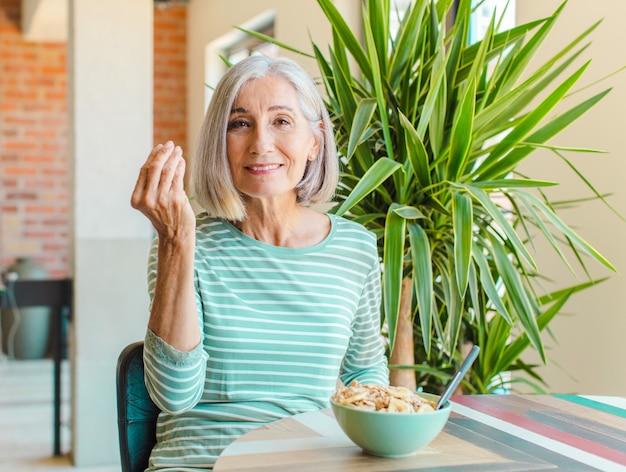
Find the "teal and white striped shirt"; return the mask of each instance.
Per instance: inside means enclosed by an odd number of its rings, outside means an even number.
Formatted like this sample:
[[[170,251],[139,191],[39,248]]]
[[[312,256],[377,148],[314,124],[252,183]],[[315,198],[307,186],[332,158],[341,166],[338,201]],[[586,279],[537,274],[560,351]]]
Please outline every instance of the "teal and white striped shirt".
[[[380,334],[380,267],[374,235],[357,223],[331,214],[331,233],[319,244],[304,248],[288,248],[269,245],[249,237],[224,220],[210,218],[204,213],[197,216],[195,275],[198,312],[204,343],[189,354],[177,351],[151,332],[147,331],[144,355],[147,386],[155,402],[162,409],[157,428],[157,444],[152,452],[149,470],[193,470],[211,468],[223,448],[244,433],[261,425],[293,414],[327,407],[338,380],[346,384],[356,379],[361,383],[388,384],[388,367]],[[149,287],[152,296],[156,277],[156,243],[149,261]]]

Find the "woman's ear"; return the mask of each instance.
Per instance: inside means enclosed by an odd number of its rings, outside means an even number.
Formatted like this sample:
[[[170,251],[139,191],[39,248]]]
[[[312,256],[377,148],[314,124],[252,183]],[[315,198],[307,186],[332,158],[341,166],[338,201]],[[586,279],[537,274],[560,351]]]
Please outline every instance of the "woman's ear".
[[[314,143],[309,153],[308,158],[309,161],[312,161],[318,158],[323,141],[325,130],[323,121],[319,120],[316,127],[313,128],[313,133]]]

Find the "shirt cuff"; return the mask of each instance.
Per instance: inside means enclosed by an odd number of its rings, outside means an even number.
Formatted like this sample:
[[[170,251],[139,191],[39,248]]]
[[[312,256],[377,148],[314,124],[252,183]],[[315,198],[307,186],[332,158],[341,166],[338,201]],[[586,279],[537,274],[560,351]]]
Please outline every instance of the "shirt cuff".
[[[145,337],[145,349],[152,353],[154,357],[167,364],[179,367],[193,366],[202,361],[208,359],[208,354],[204,351],[202,343],[199,343],[197,347],[192,350],[187,352],[179,350],[170,345],[148,328]]]

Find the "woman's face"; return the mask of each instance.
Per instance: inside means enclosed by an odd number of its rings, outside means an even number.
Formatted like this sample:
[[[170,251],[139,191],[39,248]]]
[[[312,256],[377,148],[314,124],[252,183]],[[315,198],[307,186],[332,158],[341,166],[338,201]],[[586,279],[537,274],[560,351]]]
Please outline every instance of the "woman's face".
[[[318,138],[312,132],[311,125],[302,112],[299,105],[296,90],[287,80],[274,75],[270,75],[248,82],[240,91],[231,111],[227,133],[227,152],[231,174],[236,189],[248,197],[281,201],[286,198],[289,202],[295,202],[296,194],[295,186],[302,180],[307,161],[317,158],[320,143]]]

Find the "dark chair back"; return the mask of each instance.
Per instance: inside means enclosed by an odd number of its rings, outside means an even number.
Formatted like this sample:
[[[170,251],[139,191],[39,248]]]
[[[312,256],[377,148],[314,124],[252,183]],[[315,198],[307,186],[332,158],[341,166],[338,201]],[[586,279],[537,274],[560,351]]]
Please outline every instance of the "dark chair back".
[[[119,356],[117,366],[117,403],[120,455],[122,472],[143,472],[148,465],[148,459],[151,451],[156,442],[156,425],[157,417],[160,411],[150,398],[144,382],[143,341],[137,341],[127,346]]]

